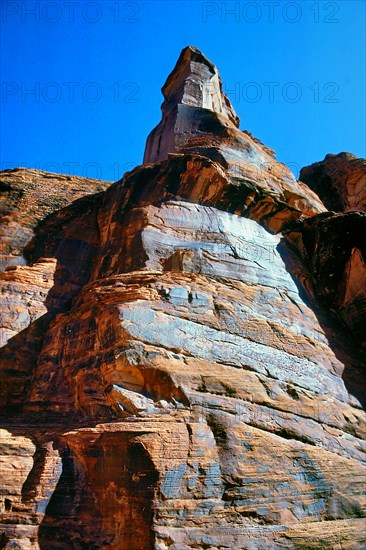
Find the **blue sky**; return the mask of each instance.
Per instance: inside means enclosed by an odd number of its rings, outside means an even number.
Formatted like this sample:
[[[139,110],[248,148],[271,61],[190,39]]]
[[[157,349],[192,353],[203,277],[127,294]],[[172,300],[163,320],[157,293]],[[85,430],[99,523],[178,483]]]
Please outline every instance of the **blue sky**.
[[[241,120],[240,128],[250,131],[267,145],[275,149],[279,160],[289,165],[297,176],[300,167],[322,159],[328,153],[350,152],[365,157],[365,2],[356,0],[326,1],[252,1],[230,2],[170,1],[141,1],[131,2],[107,0],[91,1],[76,0],[30,1],[1,0],[1,169],[24,166],[115,181],[127,170],[141,163],[147,135],[160,119],[161,89],[182,48],[190,44],[196,46],[218,66],[226,90]]]

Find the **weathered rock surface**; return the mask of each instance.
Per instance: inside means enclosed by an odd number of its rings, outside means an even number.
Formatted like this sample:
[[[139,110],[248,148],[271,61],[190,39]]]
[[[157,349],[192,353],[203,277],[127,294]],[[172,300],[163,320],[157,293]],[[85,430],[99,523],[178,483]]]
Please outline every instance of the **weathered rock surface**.
[[[27,263],[28,258],[24,251],[27,245],[35,236],[35,230],[41,222],[48,219],[54,212],[59,212],[59,220],[63,214],[61,209],[65,208],[79,199],[105,190],[110,183],[91,179],[74,176],[61,175],[42,171],[23,168],[1,171],[0,190],[0,218],[1,222],[0,231],[1,246],[0,251],[0,269],[4,270],[7,265],[23,265]],[[68,213],[69,216],[78,209],[75,204]],[[60,239],[59,231],[60,225],[55,232],[55,238]],[[48,238],[50,239],[50,228],[48,228]]]
[[[148,550],[243,549],[365,548],[365,382],[365,250],[363,240],[365,217],[361,212],[329,213],[315,194],[275,160],[272,151],[237,127],[239,122],[227,98],[222,94],[217,69],[196,48],[185,48],[164,87],[163,121],[148,139],[144,164],[101,193],[104,182],[92,184],[89,194],[58,205],[66,181],[53,174],[52,210],[19,201],[17,186],[8,184],[5,199],[13,220],[22,220],[28,236],[18,239],[5,223],[6,240],[16,261],[1,274],[2,302],[0,317],[3,339],[1,362],[3,416],[0,437],[0,461],[4,479],[1,492],[1,545],[5,548]],[[44,192],[44,174],[33,171],[22,175],[32,181],[32,198]],[[87,191],[75,181],[75,194]]]
[[[3,348],[0,369],[2,380],[0,391],[1,400],[16,407],[20,405],[24,391],[31,378],[48,324],[57,312],[65,310],[70,306],[72,299],[89,279],[92,262],[97,250],[98,238],[97,212],[102,198],[101,191],[111,184],[105,182],[24,169],[17,169],[0,172],[2,224],[0,230],[3,271],[0,275],[2,298],[0,313],[0,343],[3,347],[8,342],[7,346]]]
[[[329,154],[322,161],[303,168],[300,173],[300,180],[306,183],[318,195],[329,210],[333,210],[338,212],[355,210],[366,212],[366,160],[359,158],[352,154],[343,152],[337,155]]]
[[[338,315],[345,325],[349,327],[354,336],[365,349],[366,345],[366,243],[365,239],[366,231],[366,213],[354,211],[343,214],[324,213],[294,225],[286,235],[290,241],[295,243],[304,261],[312,275],[313,287],[320,302]]]
[[[231,192],[241,199],[241,210],[245,208],[246,215],[264,224],[272,231],[278,232],[288,220],[323,212],[325,208],[318,196],[309,189],[304,183],[298,182],[288,168],[274,159],[274,151],[265,146],[248,132],[241,131],[237,128],[239,121],[226,95],[222,93],[220,78],[216,67],[195,48],[189,46],[183,50],[174,69],[168,78],[162,89],[165,100],[162,106],[162,119],[158,126],[152,131],[147,140],[143,164],[166,160],[171,153],[192,153],[201,155],[213,161],[224,168],[233,188]]]

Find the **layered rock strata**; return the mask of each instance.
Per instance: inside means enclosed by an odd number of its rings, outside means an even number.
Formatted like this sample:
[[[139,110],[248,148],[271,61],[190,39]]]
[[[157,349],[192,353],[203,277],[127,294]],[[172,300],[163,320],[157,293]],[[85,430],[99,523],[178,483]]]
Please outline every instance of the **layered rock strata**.
[[[275,160],[275,153],[246,131],[238,130],[239,120],[226,95],[222,93],[220,78],[216,67],[195,48],[187,47],[182,52],[175,67],[162,88],[164,99],[162,106],[162,120],[148,137],[144,157],[144,164],[166,160],[171,153],[199,154],[211,160],[224,169],[232,187],[230,193],[241,201],[239,213],[245,210],[245,215],[259,221],[272,231],[277,232],[291,219],[297,219],[303,215],[314,215],[326,209],[315,193],[302,183],[297,181],[289,169]]]
[[[144,164],[105,190],[105,182],[95,183],[94,193],[43,211],[30,209],[29,237],[19,239],[10,254],[20,257],[0,275],[2,286],[1,325],[3,336],[1,369],[4,411],[0,450],[4,480],[2,488],[1,543],[4,548],[148,550],[239,549],[365,548],[365,437],[364,390],[365,375],[364,328],[365,251],[362,238],[366,216],[361,211],[336,214],[327,210],[327,201],[313,175],[311,187],[321,194],[321,199],[274,158],[273,152],[247,133],[239,130],[237,114],[222,91],[217,68],[194,47],[185,48],[164,87],[163,120],[147,139]],[[28,220],[26,203],[17,200],[16,172],[4,173],[11,218]],[[46,177],[53,178],[53,198],[62,196],[65,180],[55,175],[25,171],[35,195]],[[85,192],[75,182],[75,193]]]

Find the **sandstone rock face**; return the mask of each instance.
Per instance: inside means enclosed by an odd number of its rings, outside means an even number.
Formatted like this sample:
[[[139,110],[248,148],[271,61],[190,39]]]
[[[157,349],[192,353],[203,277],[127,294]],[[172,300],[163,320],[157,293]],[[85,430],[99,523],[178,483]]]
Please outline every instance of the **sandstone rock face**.
[[[264,224],[272,231],[278,232],[289,219],[297,219],[304,215],[311,215],[324,211],[325,207],[319,199],[304,183],[298,182],[288,168],[274,159],[274,151],[265,146],[248,132],[241,131],[237,128],[239,121],[227,97],[222,93],[220,80],[216,67],[195,48],[187,47],[182,52],[173,71],[162,88],[165,100],[162,106],[162,119],[158,126],[152,131],[147,140],[143,164],[166,160],[171,153],[190,153],[199,154],[213,161],[224,169],[237,195],[246,211],[246,215]]]
[[[300,173],[300,180],[306,183],[311,189],[317,193],[328,209],[336,211],[349,211],[354,210],[366,212],[366,160],[358,158],[350,153],[341,153],[337,155],[327,154],[323,161],[315,163],[302,169]]]
[[[168,153],[175,151],[182,133],[186,130],[194,130],[193,125],[200,122],[194,116],[198,109],[203,115],[210,116],[207,111],[219,115],[223,125],[238,127],[240,122],[228,98],[222,91],[222,84],[217,68],[196,48],[189,46],[182,51],[175,67],[167,79],[162,89],[164,97],[164,102],[161,107],[163,115],[163,119],[159,125],[148,137],[144,159],[144,163],[167,159]],[[184,128],[185,114],[187,119],[186,124],[187,128]]]
[[[0,217],[1,221],[0,232],[1,245],[0,252],[0,268],[2,272],[7,265],[25,265],[28,259],[25,249],[35,236],[35,230],[41,222],[48,220],[57,211],[60,218],[67,213],[61,210],[83,197],[101,192],[107,188],[110,183],[106,182],[74,176],[59,175],[38,170],[19,168],[1,172],[0,189]],[[60,225],[55,232],[55,238],[59,238]],[[76,210],[78,206],[74,204],[69,213]],[[48,227],[48,237],[50,240],[50,231]]]
[[[326,213],[320,216],[316,216],[298,224],[293,224],[291,231],[284,233],[290,241],[295,242],[304,262],[312,274],[313,285],[320,302],[339,316],[343,323],[349,327],[353,335],[362,347],[366,348],[366,268],[365,264],[366,252],[365,236],[366,232],[366,214],[354,211],[343,214]]]
[[[88,194],[75,180],[75,200],[52,206],[52,211],[19,202],[18,186],[8,184],[5,199],[13,219],[23,220],[29,235],[18,240],[5,221],[5,240],[15,259],[0,276],[2,289],[1,327],[3,331],[1,362],[3,416],[0,437],[0,460],[4,480],[1,490],[1,543],[3,548],[128,550],[365,548],[365,444],[365,278],[364,215],[360,212],[330,213],[312,190],[296,179],[260,142],[237,128],[239,122],[227,98],[222,93],[217,69],[194,47],[184,49],[164,88],[163,121],[148,139],[144,163],[104,191],[105,183],[93,183]],[[33,181],[32,196],[43,193],[44,174],[31,171],[22,176]],[[53,175],[53,197],[61,197],[65,179]],[[3,178],[19,177],[6,172]]]
[[[105,182],[24,169],[2,171],[0,178],[2,192],[0,200],[2,217],[0,230],[2,255],[0,260],[5,271],[0,274],[2,297],[0,313],[0,344],[3,348],[0,372],[5,372],[0,391],[1,401],[18,408],[26,386],[30,381],[47,326],[56,313],[67,309],[76,294],[89,279],[92,262],[97,249],[98,237],[97,212],[101,201],[101,191],[110,185]]]

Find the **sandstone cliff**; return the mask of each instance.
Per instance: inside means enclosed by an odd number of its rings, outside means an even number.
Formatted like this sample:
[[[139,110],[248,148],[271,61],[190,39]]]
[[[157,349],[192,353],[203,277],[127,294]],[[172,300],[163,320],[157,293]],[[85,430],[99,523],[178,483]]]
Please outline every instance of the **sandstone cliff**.
[[[1,491],[1,546],[5,548],[148,550],[243,549],[365,548],[365,416],[364,411],[366,295],[364,186],[360,183],[366,162],[342,153],[303,169],[298,182],[287,167],[275,160],[274,152],[248,133],[240,130],[238,116],[222,91],[218,70],[196,47],[185,48],[163,88],[162,120],[148,137],[143,164],[112,185],[25,169],[1,172],[3,226],[1,232],[5,271],[1,272],[2,306],[0,314],[2,413],[0,457],[3,480]]]

